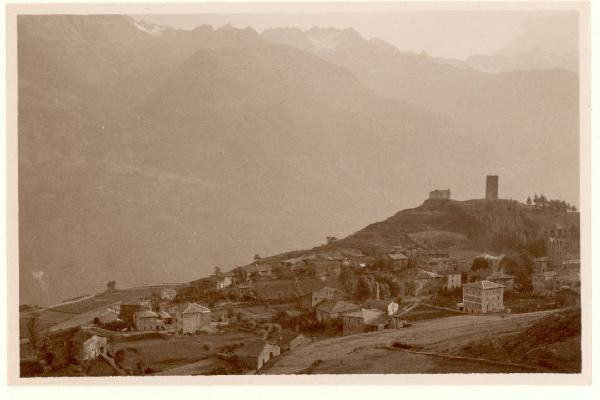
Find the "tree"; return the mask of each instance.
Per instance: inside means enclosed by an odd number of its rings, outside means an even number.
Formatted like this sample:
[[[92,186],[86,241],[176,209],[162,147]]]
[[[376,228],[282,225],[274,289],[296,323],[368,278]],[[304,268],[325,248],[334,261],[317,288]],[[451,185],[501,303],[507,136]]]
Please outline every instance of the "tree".
[[[27,327],[29,338],[30,343],[34,349],[36,349],[39,343],[39,337],[38,333],[39,323],[38,313],[34,312],[31,317],[27,324]]]
[[[214,275],[218,277],[220,277],[222,275],[222,271],[221,271],[220,267],[216,266],[214,268]]]
[[[539,198],[538,198],[537,194],[534,194],[534,196],[533,203],[537,206],[539,202]]]
[[[527,205],[531,205],[532,203],[531,197],[529,196],[528,195],[526,203]]]
[[[471,269],[473,271],[477,271],[481,269],[486,269],[490,267],[489,263],[485,258],[481,257],[478,257],[473,260],[473,263]]]
[[[107,282],[107,289],[105,289],[109,292],[116,290],[116,281],[114,280],[110,280],[112,281]]]

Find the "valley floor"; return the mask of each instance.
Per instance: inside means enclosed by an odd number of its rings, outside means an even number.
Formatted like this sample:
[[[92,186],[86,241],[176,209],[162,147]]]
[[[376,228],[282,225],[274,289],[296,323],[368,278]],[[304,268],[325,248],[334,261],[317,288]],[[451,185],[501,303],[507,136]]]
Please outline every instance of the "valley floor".
[[[312,374],[371,373],[464,373],[487,372],[491,373],[512,372],[541,372],[534,367],[522,366],[458,358],[461,349],[468,344],[486,338],[495,338],[502,335],[520,332],[532,323],[558,310],[548,310],[536,312],[503,316],[464,315],[419,322],[407,328],[328,339],[295,349],[261,371],[262,374],[297,374],[308,373]]]

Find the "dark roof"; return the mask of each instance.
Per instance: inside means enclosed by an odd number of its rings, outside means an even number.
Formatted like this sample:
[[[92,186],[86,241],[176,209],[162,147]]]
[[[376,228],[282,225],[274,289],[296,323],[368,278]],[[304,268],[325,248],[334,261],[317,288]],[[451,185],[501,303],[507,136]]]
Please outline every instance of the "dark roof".
[[[486,278],[489,280],[492,279],[511,279],[516,278],[512,275],[506,274],[502,272],[496,272]]]
[[[394,260],[401,260],[408,259],[408,257],[403,254],[399,253],[391,253],[393,254],[388,254],[388,257]]]
[[[260,354],[263,350],[267,343],[261,339],[256,339],[246,342],[242,347],[235,350],[235,353],[242,356],[256,356]]]
[[[393,302],[397,304],[398,303],[391,299],[388,300],[380,299],[367,299],[364,304],[366,308],[374,308],[376,309],[387,310],[388,305]]]
[[[158,314],[155,313],[155,312],[148,310],[144,310],[146,311],[142,311],[135,313],[135,315],[137,319],[144,318],[158,318]]]
[[[327,301],[320,304],[316,307],[319,310],[331,314],[338,313],[342,313],[354,311],[361,308],[358,305],[344,301],[340,300],[330,300],[332,301]]]
[[[71,341],[75,344],[82,344],[94,336],[102,337],[104,337],[88,331],[82,330],[80,330],[72,336]]]

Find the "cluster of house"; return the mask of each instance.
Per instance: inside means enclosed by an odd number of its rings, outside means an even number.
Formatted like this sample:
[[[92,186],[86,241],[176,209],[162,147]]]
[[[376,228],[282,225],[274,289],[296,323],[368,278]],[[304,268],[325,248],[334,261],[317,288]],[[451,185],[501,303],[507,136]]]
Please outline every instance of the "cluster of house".
[[[535,267],[532,277],[533,293],[542,296],[554,296],[565,290],[570,290],[580,294],[580,262],[579,258],[571,256],[566,252],[567,242],[564,228],[559,224],[555,224],[552,229],[551,234],[547,239],[546,244],[546,256],[534,259]]]
[[[393,300],[374,299],[370,299],[360,304],[347,300],[343,292],[338,289],[330,287],[324,287],[319,290],[308,293],[300,297],[300,307],[307,311],[314,312],[317,321],[325,323],[337,321],[342,323],[342,331],[343,335],[353,334],[372,331],[378,331],[388,327],[401,327],[405,322],[399,313],[399,304]]]
[[[203,305],[188,302],[174,305],[168,307],[168,311],[163,309],[152,309],[142,302],[137,301],[135,302],[124,303],[120,305],[119,318],[124,321],[127,325],[140,332],[149,331],[164,331],[168,329],[173,329],[178,334],[195,334],[205,331],[209,331],[211,326],[211,310]]]
[[[166,288],[149,298],[142,298],[134,301],[124,302],[113,308],[109,308],[98,315],[94,320],[103,325],[116,321],[122,321],[128,329],[140,332],[173,330],[179,334],[194,334],[204,331],[209,331],[211,326],[211,310],[203,305],[189,302],[183,303],[173,303],[177,295],[177,291],[172,288]]]

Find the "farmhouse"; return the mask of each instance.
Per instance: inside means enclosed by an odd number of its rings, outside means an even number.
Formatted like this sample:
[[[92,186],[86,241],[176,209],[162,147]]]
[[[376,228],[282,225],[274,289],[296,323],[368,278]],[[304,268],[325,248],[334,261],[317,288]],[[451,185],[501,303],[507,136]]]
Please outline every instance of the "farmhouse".
[[[366,332],[383,330],[385,328],[386,320],[386,313],[378,310],[363,309],[342,315],[343,327],[343,335],[353,334]]]
[[[392,300],[374,299],[370,299],[364,302],[364,306],[366,309],[377,310],[381,311],[389,315],[394,315],[398,311],[399,307],[398,303]]]
[[[103,312],[97,317],[99,322],[102,324],[105,324],[113,322],[119,320],[119,313],[115,310],[111,308],[109,308]]]
[[[261,339],[256,339],[248,342],[240,348],[235,350],[235,354],[250,370],[259,370],[272,359],[280,355],[280,347],[277,345],[269,343]]]
[[[272,279],[272,270],[270,265],[262,263],[256,263],[245,267],[243,267],[250,279],[255,280]]]
[[[340,300],[331,300],[319,304],[316,308],[316,315],[317,321],[321,322],[328,321],[340,318],[342,314],[350,312],[359,310],[360,308],[358,305],[344,301]]]
[[[160,319],[158,314],[154,312],[149,310],[137,312],[134,316],[134,323],[136,330],[141,331],[152,331],[165,330],[164,321]]]
[[[503,304],[504,286],[498,283],[485,280],[482,281],[470,283],[463,285],[463,307],[466,312],[475,313],[485,313],[502,311],[504,308]]]
[[[208,308],[195,303],[187,303],[177,307],[175,315],[175,322],[176,332],[179,334],[197,334],[202,328],[210,326],[211,320],[211,312]]]
[[[340,290],[326,286],[318,290],[307,293],[300,298],[301,308],[312,310],[316,306],[322,302],[340,298],[344,295]]]
[[[500,271],[494,273],[486,278],[487,280],[501,284],[504,286],[504,292],[512,292],[514,288],[515,278],[513,275],[509,275]]]
[[[393,270],[401,270],[407,268],[409,265],[410,258],[405,255],[401,253],[392,253],[387,255],[387,259],[389,267]]]
[[[279,339],[280,348],[282,352],[292,350],[297,347],[304,344],[311,343],[311,339],[305,336],[301,333],[297,332],[287,329],[286,329],[281,332]]]
[[[71,339],[72,346],[74,351],[74,358],[80,362],[85,362],[94,360],[107,351],[107,338],[102,336],[96,335],[90,332],[79,330]]]

